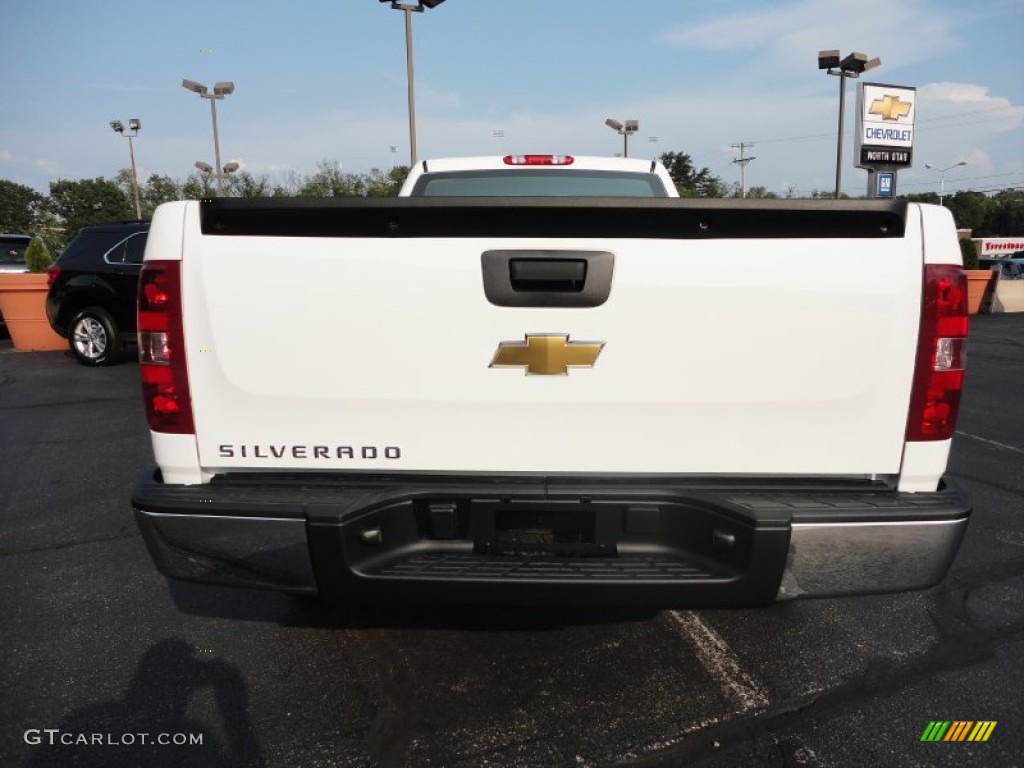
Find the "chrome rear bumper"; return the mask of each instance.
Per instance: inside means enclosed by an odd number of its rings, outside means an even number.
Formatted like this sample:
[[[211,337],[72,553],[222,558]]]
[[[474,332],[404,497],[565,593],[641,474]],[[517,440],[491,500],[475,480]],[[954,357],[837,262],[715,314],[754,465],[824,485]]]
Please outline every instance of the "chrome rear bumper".
[[[133,496],[136,518],[155,564],[168,577],[217,584],[272,589],[356,602],[412,601],[683,606],[751,605],[801,597],[847,595],[921,589],[936,585],[948,571],[966,530],[971,507],[963,493],[950,482],[934,494],[905,494],[861,482],[794,481],[784,485],[754,480],[729,482],[657,477],[516,478],[367,476],[277,479],[251,477],[207,486],[167,486],[151,473],[141,480]]]

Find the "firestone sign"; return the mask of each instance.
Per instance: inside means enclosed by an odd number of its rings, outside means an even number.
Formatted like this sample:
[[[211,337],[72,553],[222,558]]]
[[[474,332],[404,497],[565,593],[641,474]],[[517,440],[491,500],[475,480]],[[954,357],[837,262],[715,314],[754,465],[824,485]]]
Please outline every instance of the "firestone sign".
[[[1014,255],[1018,252],[1024,252],[1024,237],[1018,238],[973,238],[977,248],[979,256],[1007,256]]]
[[[907,167],[911,165],[914,130],[916,88],[865,83],[860,86],[858,109],[858,132],[856,150],[859,159],[858,167],[870,169]]]

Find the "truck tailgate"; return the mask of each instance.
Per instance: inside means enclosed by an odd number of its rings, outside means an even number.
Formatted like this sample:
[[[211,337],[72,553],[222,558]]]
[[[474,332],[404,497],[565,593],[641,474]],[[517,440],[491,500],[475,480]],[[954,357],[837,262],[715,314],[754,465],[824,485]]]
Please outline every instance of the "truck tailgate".
[[[663,215],[654,227],[638,208],[633,230],[595,225],[593,234],[552,237],[523,209],[519,227],[473,225],[474,211],[461,210],[464,232],[456,236],[434,223],[423,236],[377,234],[366,227],[319,229],[304,237],[286,228],[270,237],[257,226],[216,231],[209,209],[186,208],[183,268],[184,325],[200,464],[210,474],[275,469],[471,472],[623,472],[720,474],[861,475],[899,473],[920,316],[922,247],[919,224],[910,218],[899,235],[867,237],[814,225],[819,212],[782,210],[778,217],[806,222],[787,236],[780,224],[731,235],[666,234]],[[610,252],[614,260],[610,295],[596,307],[497,307],[484,295],[482,253],[497,250],[521,252]],[[569,368],[565,375],[527,375],[526,367],[490,367],[502,342],[522,345],[528,335],[564,335],[568,341],[604,344],[592,367]],[[664,215],[676,201],[658,201]]]

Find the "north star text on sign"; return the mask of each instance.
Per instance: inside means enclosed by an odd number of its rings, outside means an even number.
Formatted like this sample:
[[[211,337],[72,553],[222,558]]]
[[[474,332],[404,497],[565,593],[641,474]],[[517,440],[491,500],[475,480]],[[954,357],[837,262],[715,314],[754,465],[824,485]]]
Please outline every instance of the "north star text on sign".
[[[907,142],[911,140],[912,136],[912,131],[908,129],[886,128],[869,127],[865,127],[865,138],[874,140]]]
[[[863,152],[863,161],[868,162],[899,163],[909,163],[910,157],[910,153],[905,151],[893,150],[869,150],[865,149]]]

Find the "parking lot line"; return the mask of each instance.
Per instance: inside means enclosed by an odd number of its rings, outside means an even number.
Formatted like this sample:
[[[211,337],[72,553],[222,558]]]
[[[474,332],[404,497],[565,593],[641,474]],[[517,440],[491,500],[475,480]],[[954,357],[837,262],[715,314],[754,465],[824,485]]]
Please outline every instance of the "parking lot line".
[[[959,436],[967,437],[984,443],[992,445],[1014,452],[1024,454],[1024,449],[1009,445],[961,431],[956,431],[955,434]]]
[[[743,669],[738,659],[724,639],[692,611],[668,610],[667,615],[681,629],[684,637],[693,647],[702,664],[721,687],[723,691],[741,707],[740,712],[763,708],[770,702],[765,689],[753,676]]]

